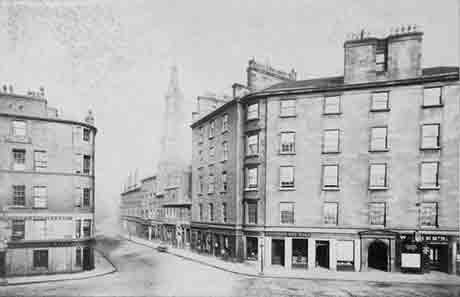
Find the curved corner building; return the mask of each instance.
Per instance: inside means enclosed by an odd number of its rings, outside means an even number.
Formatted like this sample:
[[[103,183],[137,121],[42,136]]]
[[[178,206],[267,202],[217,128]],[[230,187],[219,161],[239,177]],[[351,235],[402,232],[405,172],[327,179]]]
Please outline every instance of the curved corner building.
[[[21,95],[14,94],[11,88],[4,87],[0,93],[0,209],[1,213],[0,228],[0,273],[4,276],[46,274],[75,272],[94,268],[93,246],[95,175],[94,166],[96,129],[94,125],[94,119],[90,111],[83,122],[78,122],[61,118],[56,109],[48,107],[43,91]]]

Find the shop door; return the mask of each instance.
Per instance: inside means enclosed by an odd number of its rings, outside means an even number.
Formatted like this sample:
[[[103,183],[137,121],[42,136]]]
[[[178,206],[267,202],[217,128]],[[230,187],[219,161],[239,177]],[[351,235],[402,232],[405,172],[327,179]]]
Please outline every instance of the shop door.
[[[447,273],[448,271],[448,246],[446,245],[429,245],[430,251],[429,257],[430,259],[430,270],[442,271]]]
[[[6,274],[6,263],[5,259],[6,253],[4,252],[0,252],[0,277],[4,277]]]
[[[307,262],[308,252],[308,240],[306,239],[293,239],[292,242],[292,267],[295,268],[302,268],[306,269],[308,261]]]
[[[387,246],[383,241],[377,240],[371,243],[368,249],[368,267],[384,271],[388,271],[388,250]]]
[[[86,270],[90,270],[91,268],[91,251],[90,247],[84,247],[83,250],[83,269]]]
[[[316,241],[316,266],[324,267],[329,269],[329,241]]]
[[[272,239],[272,265],[280,265],[284,266],[284,259],[285,251],[284,240],[282,239]]]

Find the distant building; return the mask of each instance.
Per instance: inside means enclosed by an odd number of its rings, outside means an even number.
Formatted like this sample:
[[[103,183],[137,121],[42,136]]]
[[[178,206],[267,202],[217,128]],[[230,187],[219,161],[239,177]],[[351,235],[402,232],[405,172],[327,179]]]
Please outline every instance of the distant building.
[[[48,106],[42,89],[38,92],[31,92],[27,95],[14,94],[12,88],[3,87],[0,91],[0,204],[4,228],[0,232],[0,273],[7,276],[73,272],[92,269],[94,265],[93,244],[94,240],[95,174],[95,143],[96,129],[91,111],[83,122],[78,122],[62,118],[58,114],[57,110]]]
[[[138,185],[136,181],[133,186],[126,188],[121,195],[122,225],[129,234],[141,235],[149,239],[157,238],[176,246],[183,247],[188,246],[190,241],[191,186],[191,171],[186,146],[190,146],[187,135],[189,131],[185,106],[183,95],[179,89],[177,67],[172,67],[169,87],[165,97],[165,108],[163,130],[161,141],[161,152],[156,175],[145,179]]]
[[[319,266],[334,270],[368,270],[400,271],[424,265],[423,269],[455,273],[460,219],[459,199],[460,191],[459,118],[460,102],[459,67],[421,68],[423,34],[411,27],[382,38],[376,38],[362,34],[344,43],[344,76],[302,80],[289,79],[276,83],[269,79],[263,90],[251,88],[251,62],[248,68],[248,91],[241,85],[236,85],[243,95],[196,119],[193,124],[193,199],[192,228],[196,244],[207,250],[222,246],[222,236],[231,236],[230,254],[250,260],[263,260],[264,265],[308,269]],[[223,142],[229,142],[229,159],[221,163],[224,147]],[[222,203],[226,203],[227,223],[222,220]],[[220,194],[224,181],[228,184],[226,192]],[[413,255],[414,251],[422,252],[422,257]],[[223,132],[224,121],[229,131]]]

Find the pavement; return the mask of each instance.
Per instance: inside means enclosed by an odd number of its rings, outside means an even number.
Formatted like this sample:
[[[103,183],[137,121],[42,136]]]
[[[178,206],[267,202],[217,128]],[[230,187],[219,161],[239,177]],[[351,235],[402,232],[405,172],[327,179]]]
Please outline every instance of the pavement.
[[[251,277],[268,278],[308,280],[324,280],[374,282],[383,283],[417,284],[432,285],[460,285],[460,276],[438,272],[433,272],[422,274],[413,274],[394,272],[387,272],[375,270],[359,272],[349,271],[345,272],[341,271],[333,271],[322,268],[316,268],[307,270],[293,269],[288,269],[281,267],[264,267],[264,274],[260,274],[260,268],[258,262],[245,262],[241,263],[229,262],[210,255],[199,254],[188,249],[175,248],[168,245],[168,253],[195,262],[239,275]],[[160,245],[160,241],[154,240],[150,241],[139,237],[122,235],[125,239],[138,244],[155,249]]]
[[[0,286],[9,286],[52,282],[71,280],[76,280],[87,279],[105,275],[110,274],[116,272],[116,268],[100,251],[94,250],[95,260],[95,268],[91,270],[87,271],[78,272],[72,273],[66,273],[45,275],[29,276],[23,276],[7,277],[0,280]]]

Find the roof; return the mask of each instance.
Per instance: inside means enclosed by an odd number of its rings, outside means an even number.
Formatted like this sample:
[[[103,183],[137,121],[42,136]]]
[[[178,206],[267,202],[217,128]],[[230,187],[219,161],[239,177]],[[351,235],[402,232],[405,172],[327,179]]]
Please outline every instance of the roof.
[[[276,84],[269,87],[261,91],[263,92],[268,91],[282,90],[293,89],[309,89],[330,88],[343,86],[345,85],[343,76],[334,76],[332,77],[318,78],[314,79],[293,81],[287,81]],[[436,76],[440,75],[453,74],[458,74],[459,70],[459,67],[433,67],[429,68],[424,68],[422,71],[422,77]]]

